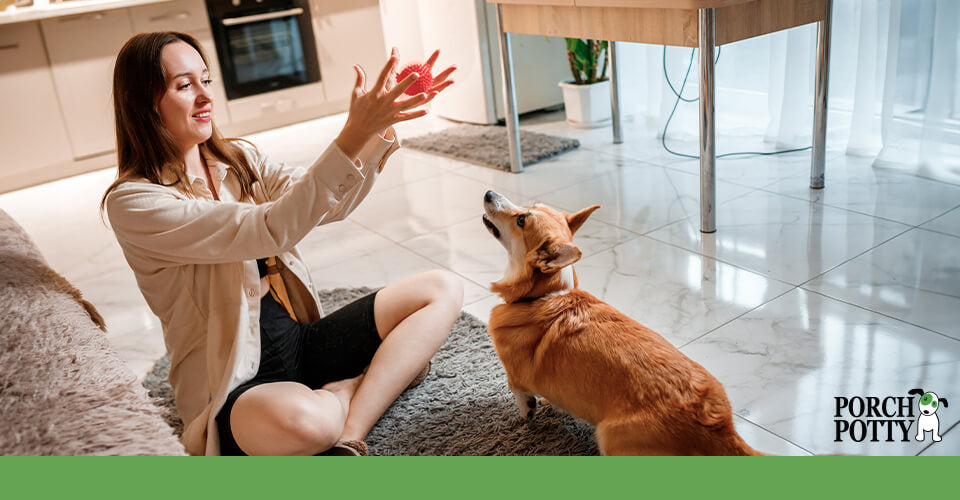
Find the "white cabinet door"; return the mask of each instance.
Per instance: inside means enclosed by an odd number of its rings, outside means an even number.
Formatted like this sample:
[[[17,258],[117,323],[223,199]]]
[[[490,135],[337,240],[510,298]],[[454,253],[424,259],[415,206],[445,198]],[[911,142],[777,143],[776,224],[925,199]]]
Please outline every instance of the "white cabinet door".
[[[358,64],[366,71],[368,88],[373,85],[389,55],[384,41],[383,30],[378,0],[311,0],[311,10],[322,81],[328,100],[348,100],[355,81],[355,74],[352,64]]]
[[[29,172],[70,161],[72,156],[66,132],[62,120],[57,98],[38,23],[28,22],[6,25],[0,31],[0,117],[0,177],[16,178]]]
[[[178,0],[176,1],[133,7],[129,9],[134,32],[169,31],[180,31],[191,35],[199,41],[204,51],[213,84],[214,100],[214,121],[220,127],[229,123],[227,100],[220,71],[218,59],[204,0]]]
[[[112,74],[116,56],[124,43],[133,33],[127,8],[43,20],[41,24],[66,125],[75,158],[82,158],[108,152],[115,149],[115,137],[112,98]]]
[[[172,1],[133,7],[129,10],[135,32],[172,31],[190,32],[196,30],[209,30],[209,22],[204,0],[177,0]]]

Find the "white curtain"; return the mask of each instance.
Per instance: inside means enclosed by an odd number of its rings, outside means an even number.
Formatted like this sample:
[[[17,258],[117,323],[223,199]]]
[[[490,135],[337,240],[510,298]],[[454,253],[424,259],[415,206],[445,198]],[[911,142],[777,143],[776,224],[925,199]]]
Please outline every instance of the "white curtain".
[[[899,169],[960,184],[960,79],[958,75],[960,4],[957,0],[835,0],[833,11],[828,126],[828,148],[844,150],[847,154],[874,157],[874,167]],[[724,137],[758,137],[754,150],[787,149],[811,145],[816,29],[813,24],[723,46],[716,69],[718,153],[744,149],[746,141],[724,141]],[[664,79],[663,47],[621,43],[620,50],[622,80],[625,111],[656,126],[661,131],[676,99]],[[669,127],[668,141],[696,141],[698,128],[696,103],[680,103]],[[678,91],[690,61],[691,49],[671,47],[666,49],[666,71]],[[695,58],[683,94],[688,99],[697,97],[697,63]]]

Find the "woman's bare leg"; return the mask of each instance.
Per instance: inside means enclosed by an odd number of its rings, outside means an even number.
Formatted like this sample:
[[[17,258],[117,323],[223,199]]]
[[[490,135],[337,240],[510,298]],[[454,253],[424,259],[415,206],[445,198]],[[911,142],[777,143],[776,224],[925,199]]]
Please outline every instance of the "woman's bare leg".
[[[408,278],[384,288],[378,292],[374,305],[375,319],[378,331],[383,341],[372,360],[366,373],[351,401],[341,440],[362,440],[385,411],[435,354],[447,337],[453,324],[459,316],[463,299],[463,284],[454,274],[444,271],[431,271]]]
[[[236,401],[231,412],[230,422],[234,438],[241,449],[249,455],[313,455],[330,448],[340,439],[349,407],[349,402],[354,395],[362,379],[362,375],[358,377],[325,385],[322,389],[312,390],[307,386],[293,382],[280,382],[258,385],[244,392]]]

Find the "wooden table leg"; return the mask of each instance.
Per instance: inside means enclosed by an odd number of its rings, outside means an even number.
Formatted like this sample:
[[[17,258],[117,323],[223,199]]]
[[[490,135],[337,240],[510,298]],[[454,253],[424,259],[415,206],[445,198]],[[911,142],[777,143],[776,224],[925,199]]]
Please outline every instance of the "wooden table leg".
[[[522,155],[521,155],[515,85],[510,41],[507,33],[503,31],[502,5],[498,3],[496,7],[496,17],[499,34],[499,40],[505,103],[504,110],[511,164],[511,171],[516,174],[523,171]]]
[[[614,144],[623,144],[622,132],[621,111],[619,95],[619,71],[618,62],[616,54],[616,42],[612,40],[608,42],[608,46],[610,65],[610,79],[613,140]]]
[[[699,59],[700,81],[699,117],[700,131],[700,230],[704,233],[712,233],[716,231],[715,126],[714,48],[715,36],[715,10],[711,8],[701,8],[699,12]]]
[[[825,0],[825,6],[826,10],[824,20],[817,23],[817,51],[814,114],[812,155],[811,165],[810,188],[821,190],[824,186],[826,141],[830,46],[830,35],[832,12],[832,0]]]

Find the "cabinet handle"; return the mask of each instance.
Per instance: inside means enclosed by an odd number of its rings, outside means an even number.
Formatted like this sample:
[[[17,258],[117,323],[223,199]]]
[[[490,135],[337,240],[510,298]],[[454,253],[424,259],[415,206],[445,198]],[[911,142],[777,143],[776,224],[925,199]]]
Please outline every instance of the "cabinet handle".
[[[91,18],[94,20],[102,20],[106,15],[101,12],[90,14],[80,14],[61,18],[57,20],[62,23],[68,22],[72,22],[85,19]]]
[[[169,14],[165,14],[148,18],[148,22],[155,22],[169,19],[173,17],[179,20],[185,19],[190,17],[190,12],[186,11],[182,11],[174,15]]]
[[[287,10],[239,17],[222,19],[222,24],[225,26],[229,26],[245,24],[284,17],[297,16],[304,12],[302,8],[297,7]]]
[[[7,50],[16,49],[20,47],[19,43],[11,43],[13,44],[0,45],[0,50]]]

